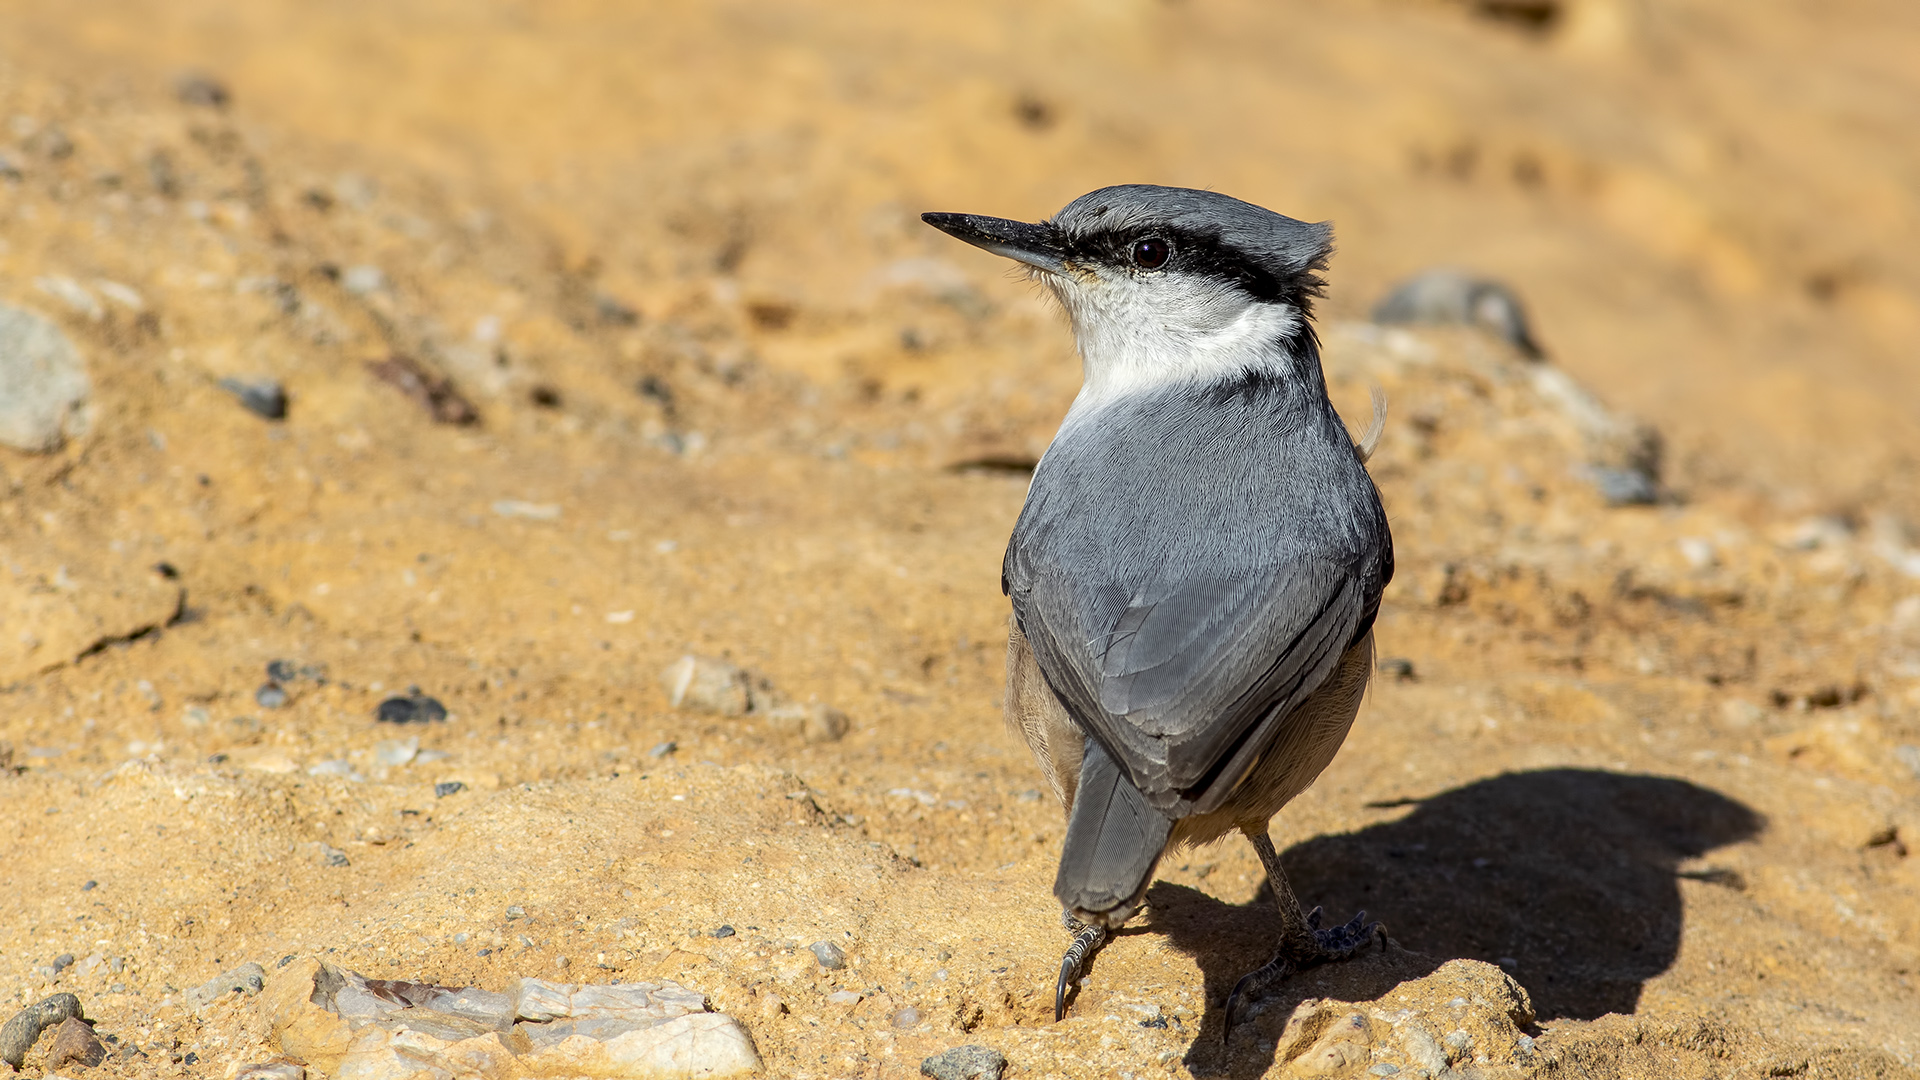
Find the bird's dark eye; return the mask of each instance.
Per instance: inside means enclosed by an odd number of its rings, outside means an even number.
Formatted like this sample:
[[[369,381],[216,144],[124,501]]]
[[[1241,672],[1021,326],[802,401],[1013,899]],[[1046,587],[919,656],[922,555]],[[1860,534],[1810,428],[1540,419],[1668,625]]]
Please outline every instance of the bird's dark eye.
[[[1141,268],[1151,270],[1160,268],[1166,263],[1170,255],[1170,246],[1168,242],[1158,237],[1150,237],[1136,241],[1132,247],[1132,258],[1135,265]]]

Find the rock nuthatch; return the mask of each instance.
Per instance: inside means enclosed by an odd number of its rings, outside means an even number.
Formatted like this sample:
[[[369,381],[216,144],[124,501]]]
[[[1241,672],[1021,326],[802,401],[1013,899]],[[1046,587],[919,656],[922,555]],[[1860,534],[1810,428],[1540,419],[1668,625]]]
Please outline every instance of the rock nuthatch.
[[[1349,957],[1384,930],[1360,916],[1322,930],[1319,910],[1301,912],[1268,834],[1268,820],[1314,781],[1332,760],[1354,720],[1371,670],[1373,624],[1394,564],[1388,521],[1364,463],[1385,419],[1377,396],[1373,426],[1357,446],[1329,400],[1310,314],[1331,249],[1331,230],[1212,192],[1132,184],[1092,191],[1038,225],[966,214],[926,213],[924,221],[966,242],[1026,265],[1067,310],[1083,362],[1083,386],[1037,469],[1003,561],[1002,586],[1012,603],[1006,710],[1069,816],[1055,889],[1074,940],[1060,966],[1055,1016],[1092,953],[1141,907],[1158,861],[1171,846],[1205,844],[1236,828],[1249,838],[1265,867],[1283,924],[1277,956],[1238,982],[1226,1008],[1227,1027],[1264,988],[1309,965]]]

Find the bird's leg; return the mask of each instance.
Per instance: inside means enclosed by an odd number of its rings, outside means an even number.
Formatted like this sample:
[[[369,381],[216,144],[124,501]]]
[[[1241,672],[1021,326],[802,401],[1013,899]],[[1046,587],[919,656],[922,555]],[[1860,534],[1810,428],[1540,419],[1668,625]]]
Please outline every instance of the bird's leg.
[[[1349,959],[1377,936],[1384,939],[1386,930],[1378,923],[1367,923],[1364,910],[1340,926],[1321,929],[1322,910],[1318,907],[1304,914],[1281,868],[1279,858],[1264,827],[1243,830],[1264,864],[1275,904],[1282,919],[1282,933],[1275,957],[1264,966],[1242,977],[1231,992],[1226,1006],[1223,1040],[1231,1033],[1237,1014],[1268,988],[1305,969],[1319,964]]]
[[[1063,925],[1074,934],[1074,939],[1063,957],[1056,986],[1055,1015],[1056,1023],[1065,1017],[1067,995],[1070,987],[1081,979],[1092,956],[1108,939],[1108,931],[1103,926],[1082,923],[1063,910],[1062,917]]]

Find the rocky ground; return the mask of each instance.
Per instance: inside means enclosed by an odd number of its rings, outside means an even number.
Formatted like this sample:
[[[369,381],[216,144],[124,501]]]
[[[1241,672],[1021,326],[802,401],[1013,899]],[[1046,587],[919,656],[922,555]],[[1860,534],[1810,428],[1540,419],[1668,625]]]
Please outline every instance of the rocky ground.
[[[675,981],[739,1023],[769,1076],[893,1078],[968,1044],[1005,1055],[1008,1076],[1915,1076],[1920,1060],[1920,514],[1915,435],[1913,150],[1912,15],[1894,3],[1818,19],[1786,4],[1373,5],[1244,9],[1190,2],[1041,12],[986,6],[965,26],[879,9],[395,9],[379,19],[348,9],[0,5],[0,833],[0,1014],[71,992],[100,1039],[101,1063],[58,1062],[53,1028],[19,1062],[27,1075],[219,1077],[289,1056],[333,1076],[343,1060],[290,1037],[289,1007],[324,970],[509,994],[517,979],[576,985]],[[920,208],[1040,217],[1082,190],[1124,178],[1213,185],[1342,230],[1321,330],[1333,399],[1359,430],[1377,386],[1393,411],[1374,464],[1400,563],[1380,620],[1381,672],[1342,755],[1273,828],[1303,901],[1383,919],[1393,944],[1290,982],[1223,1044],[1221,999],[1275,932],[1251,850],[1236,840],[1168,859],[1141,921],[1104,950],[1062,1024],[1050,1010],[1062,935],[1048,889],[1063,821],[998,714],[1005,615],[997,562],[1032,465],[1078,384],[1064,323],[1026,283],[916,222]],[[1396,275],[1437,262],[1497,271],[1533,303],[1545,362],[1469,328],[1375,326],[1364,313]]]

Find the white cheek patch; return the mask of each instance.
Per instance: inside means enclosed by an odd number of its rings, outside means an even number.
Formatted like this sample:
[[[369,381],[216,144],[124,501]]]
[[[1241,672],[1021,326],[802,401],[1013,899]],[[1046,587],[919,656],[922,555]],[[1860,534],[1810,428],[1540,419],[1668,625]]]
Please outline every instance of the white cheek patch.
[[[1173,384],[1214,382],[1255,371],[1280,372],[1284,363],[1280,342],[1298,332],[1302,316],[1292,305],[1256,301],[1231,286],[1183,274],[1141,279],[1085,273],[1049,282],[1070,315],[1084,366],[1084,386],[1069,415],[1083,414],[1112,401]]]

